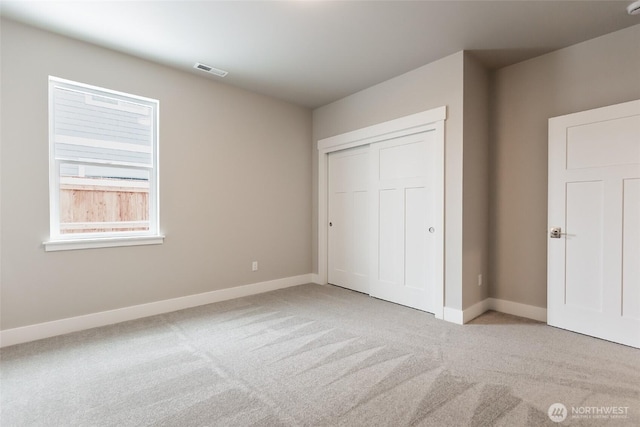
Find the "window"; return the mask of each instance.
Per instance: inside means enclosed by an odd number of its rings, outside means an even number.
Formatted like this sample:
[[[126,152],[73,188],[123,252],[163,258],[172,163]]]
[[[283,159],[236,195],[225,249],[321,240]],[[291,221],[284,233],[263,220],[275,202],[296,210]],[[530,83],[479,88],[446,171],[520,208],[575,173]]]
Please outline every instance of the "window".
[[[47,250],[138,244],[160,243],[158,201],[158,101],[73,82],[49,76],[50,236],[51,241],[44,244]]]

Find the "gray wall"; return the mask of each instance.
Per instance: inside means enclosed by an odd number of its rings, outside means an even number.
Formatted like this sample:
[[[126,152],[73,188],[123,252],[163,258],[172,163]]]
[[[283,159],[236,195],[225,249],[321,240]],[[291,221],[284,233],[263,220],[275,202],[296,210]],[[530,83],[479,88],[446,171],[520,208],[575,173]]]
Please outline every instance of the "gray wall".
[[[489,98],[489,72],[472,54],[465,52],[463,106],[464,115],[463,130],[464,147],[463,154],[463,252],[462,305],[463,310],[488,297],[490,281],[488,276],[489,266],[489,237],[488,233],[489,221],[489,116],[488,112]],[[478,274],[482,274],[482,286],[478,285]]]
[[[546,303],[547,121],[550,117],[640,98],[640,25],[611,34],[496,71],[487,92],[487,73],[471,54],[460,52],[313,111],[292,105],[98,47],[2,20],[0,183],[0,262],[1,328],[7,329],[41,322],[317,271],[317,140],[442,105],[448,106],[446,160],[446,306],[464,309],[488,296],[543,307]],[[167,237],[164,245],[45,253],[40,243],[48,238],[47,79],[48,74],[161,100],[161,228]],[[250,273],[250,261],[259,260],[261,271]],[[478,273],[485,275],[483,287],[476,286]]]
[[[464,55],[462,51],[317,109],[313,111],[313,146],[314,165],[313,178],[314,200],[317,200],[317,155],[316,144],[318,140],[422,111],[442,106],[447,106],[445,161],[446,236],[445,291],[445,301],[447,307],[462,309],[462,207],[463,97],[463,71]],[[314,269],[317,273],[317,205],[314,204],[313,234],[314,238],[313,249]]]
[[[547,142],[548,118],[628,101],[640,98],[640,24],[632,27],[582,43],[499,70],[493,75],[493,89],[491,133],[490,264],[490,296],[497,298],[546,308],[547,178]]]
[[[2,120],[1,195],[1,328],[5,329],[263,281],[311,273],[311,112],[306,109],[122,54],[4,20],[1,24],[1,105]],[[45,252],[41,244],[48,238],[49,221],[48,190],[48,74],[160,100],[160,138],[161,230],[167,235],[164,245],[54,252]],[[260,271],[250,272],[251,260],[259,260]]]
[[[445,161],[445,305],[450,308],[464,309],[488,297],[488,216],[488,125],[489,73],[469,52],[459,52],[315,110],[313,114],[313,141],[443,105],[447,106]],[[317,198],[317,170],[314,169],[314,198]],[[314,205],[314,240],[317,228],[316,205]],[[485,276],[483,286],[477,286],[478,274]],[[317,271],[317,250],[314,255],[314,271]],[[314,145],[314,166],[317,160],[317,152]]]

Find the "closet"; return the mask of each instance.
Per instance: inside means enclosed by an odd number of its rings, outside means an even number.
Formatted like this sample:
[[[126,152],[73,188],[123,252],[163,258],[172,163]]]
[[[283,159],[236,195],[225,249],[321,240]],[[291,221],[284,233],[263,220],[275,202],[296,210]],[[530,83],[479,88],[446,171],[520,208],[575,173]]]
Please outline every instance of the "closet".
[[[374,297],[434,313],[442,310],[443,302],[444,170],[444,118],[425,123],[433,116],[433,110],[319,141],[320,166],[325,173],[320,176],[321,211],[319,215],[324,224],[318,228],[326,233],[326,242],[319,241],[321,248],[325,242],[326,254],[320,254],[319,261],[326,255],[327,283],[369,294]]]

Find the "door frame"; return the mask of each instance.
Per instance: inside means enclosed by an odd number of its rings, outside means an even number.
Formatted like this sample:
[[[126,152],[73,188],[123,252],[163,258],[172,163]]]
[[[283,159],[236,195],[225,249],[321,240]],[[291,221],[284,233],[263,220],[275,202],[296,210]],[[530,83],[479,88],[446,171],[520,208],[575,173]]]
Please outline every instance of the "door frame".
[[[318,283],[323,284],[328,284],[328,154],[333,152],[374,143],[412,134],[428,131],[436,132],[443,173],[441,179],[441,185],[436,186],[439,192],[438,199],[442,201],[443,208],[440,223],[435,226],[441,231],[442,247],[441,256],[436,265],[441,265],[440,273],[442,286],[436,287],[434,298],[435,302],[434,313],[436,318],[443,319],[444,311],[444,192],[444,145],[445,140],[444,125],[447,113],[446,105],[436,108],[380,123],[331,137],[319,140],[317,144],[318,154],[318,261]]]

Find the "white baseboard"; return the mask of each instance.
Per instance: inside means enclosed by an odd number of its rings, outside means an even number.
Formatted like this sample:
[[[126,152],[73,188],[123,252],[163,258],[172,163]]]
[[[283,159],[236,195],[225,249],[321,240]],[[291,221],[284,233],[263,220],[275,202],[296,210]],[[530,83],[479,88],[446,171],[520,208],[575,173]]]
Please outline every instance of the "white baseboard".
[[[444,320],[449,322],[458,324],[462,325],[477,317],[485,312],[490,309],[488,299],[485,299],[464,310],[455,309],[448,307],[444,307]]]
[[[489,309],[504,313],[522,317],[547,323],[547,309],[540,307],[523,304],[510,301],[492,298],[487,298],[489,307]]]
[[[491,309],[489,298],[479,302],[464,310],[463,313],[463,320],[465,324],[487,311]]]
[[[322,283],[321,279],[319,274],[313,273],[311,275],[311,282],[315,284],[319,284],[323,285],[328,283],[324,282],[326,283]]]
[[[309,283],[313,281],[312,273],[268,281],[181,297],[84,315],[0,331],[0,348],[12,345],[103,326],[155,315],[237,298]]]
[[[450,322],[462,325],[472,320],[487,311],[492,310],[517,316],[531,319],[546,323],[547,319],[547,310],[544,308],[518,303],[510,301],[492,298],[488,298],[479,302],[464,310],[461,310],[448,307],[444,307],[444,320]]]

